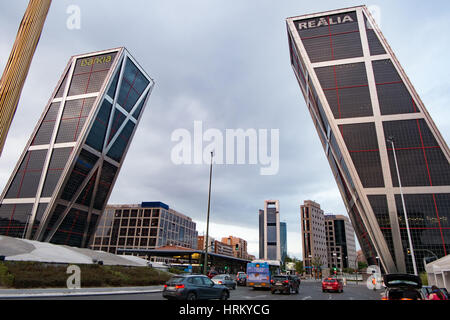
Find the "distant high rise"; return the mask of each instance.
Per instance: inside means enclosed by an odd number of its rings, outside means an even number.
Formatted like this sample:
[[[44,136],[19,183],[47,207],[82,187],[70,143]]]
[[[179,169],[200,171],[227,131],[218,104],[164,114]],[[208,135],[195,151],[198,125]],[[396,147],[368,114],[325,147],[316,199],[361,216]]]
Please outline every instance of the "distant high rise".
[[[355,268],[357,264],[357,260],[355,240],[355,234],[350,221],[346,216],[340,215],[327,215],[325,217],[325,224],[328,258],[328,263],[330,267],[336,267],[341,270],[344,268]]]
[[[279,200],[265,200],[264,210],[259,210],[259,250],[260,248],[259,255],[260,259],[269,260],[276,260],[281,261],[281,252],[280,229],[280,223]]]
[[[286,222],[280,222],[280,243],[281,257],[281,261],[284,262],[287,256],[287,226]]]
[[[146,104],[155,82],[149,77],[124,47],[110,50],[75,56],[71,58],[24,150],[0,198],[0,234],[85,248],[90,242],[105,207]]]
[[[304,265],[309,273],[313,267],[316,268],[320,266],[325,268],[328,267],[328,259],[324,213],[319,204],[313,201],[307,200],[300,206],[302,242],[303,247],[302,249]]]
[[[287,25],[291,63],[338,186],[365,257],[370,265],[376,265],[378,256],[385,271],[389,273],[413,273],[412,258],[408,253],[410,248],[404,210],[405,205],[417,266],[419,272],[423,270],[423,258],[434,255],[442,257],[450,253],[450,150],[386,40],[365,6],[349,8],[288,18]],[[413,48],[418,42],[411,41],[411,54],[419,54]],[[404,206],[402,199],[404,193]]]

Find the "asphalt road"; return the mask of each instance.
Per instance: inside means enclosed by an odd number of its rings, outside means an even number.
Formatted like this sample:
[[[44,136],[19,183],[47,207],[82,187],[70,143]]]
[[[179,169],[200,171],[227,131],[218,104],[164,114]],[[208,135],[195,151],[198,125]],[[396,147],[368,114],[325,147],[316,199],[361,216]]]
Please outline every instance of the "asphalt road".
[[[347,283],[343,293],[334,293],[322,292],[321,286],[321,282],[309,281],[302,281],[298,294],[292,293],[290,295],[277,293],[272,295],[270,291],[258,290],[246,287],[239,287],[235,290],[230,290],[230,300],[381,300],[382,289],[377,291],[369,290],[366,286],[361,284]],[[129,294],[85,296],[34,298],[30,298],[25,300],[114,300],[165,300],[160,291],[155,293]]]

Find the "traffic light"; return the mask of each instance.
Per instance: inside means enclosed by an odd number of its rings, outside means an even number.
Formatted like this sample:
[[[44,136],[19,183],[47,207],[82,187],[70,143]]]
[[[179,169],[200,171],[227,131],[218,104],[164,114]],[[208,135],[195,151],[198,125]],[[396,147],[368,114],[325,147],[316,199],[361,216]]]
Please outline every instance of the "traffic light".
[[[225,266],[224,269],[227,270],[228,268],[228,266]]]
[[[407,248],[407,254],[410,255],[411,253],[411,252],[410,248]]]

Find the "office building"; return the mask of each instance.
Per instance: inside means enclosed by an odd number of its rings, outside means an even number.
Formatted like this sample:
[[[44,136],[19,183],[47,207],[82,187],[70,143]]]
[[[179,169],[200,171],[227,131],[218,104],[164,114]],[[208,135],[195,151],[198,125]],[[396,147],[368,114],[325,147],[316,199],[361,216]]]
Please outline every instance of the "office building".
[[[281,252],[280,229],[280,221],[279,200],[266,200],[264,205],[264,209],[259,211],[259,258],[265,260],[274,260],[281,261]]]
[[[234,256],[233,251],[234,251],[232,246],[221,241],[215,240],[214,243],[214,253],[229,256]]]
[[[389,45],[365,5],[350,8],[287,18],[287,25],[291,64],[311,115],[359,242],[369,265],[378,265],[378,256],[384,271],[390,273],[414,273],[408,231],[410,231],[418,272],[423,270],[423,258],[434,255],[441,257],[449,254],[450,230],[450,151],[446,143]],[[410,41],[411,53],[421,59],[418,46],[416,42]],[[408,217],[408,230],[405,215]]]
[[[152,80],[124,47],[104,51],[75,56],[70,59],[8,182],[0,198],[0,234],[13,237],[17,237],[78,247],[88,247],[114,185],[154,84]]]
[[[246,259],[248,259],[247,245],[247,241],[238,237],[231,236],[231,235],[227,237],[223,237],[220,241],[229,245],[233,248],[233,256],[237,258]]]
[[[307,273],[311,273],[311,269],[320,267],[323,268],[328,268],[328,255],[326,239],[325,221],[324,212],[318,203],[307,199],[300,208],[302,241],[302,250],[304,265],[307,270]]]
[[[206,236],[202,235],[198,235],[197,238],[197,249],[200,250],[205,250],[206,248],[205,240]],[[208,252],[214,252],[215,248],[215,238],[208,236]]]
[[[101,218],[89,248],[95,250],[99,250],[112,253],[119,253],[117,249],[153,249],[165,246],[173,246],[187,248],[197,248],[197,238],[196,223],[189,217],[172,209],[168,205],[161,202],[142,202],[141,204],[121,205],[108,205],[105,210]]]
[[[280,222],[280,243],[281,257],[281,261],[284,262],[287,256],[287,226],[286,222]]]
[[[328,258],[328,265],[332,268],[336,267],[337,269],[342,271],[345,268],[350,268],[354,269],[357,265],[357,260],[355,238],[354,230],[348,217],[341,215],[331,215],[327,214],[325,217],[325,224]]]

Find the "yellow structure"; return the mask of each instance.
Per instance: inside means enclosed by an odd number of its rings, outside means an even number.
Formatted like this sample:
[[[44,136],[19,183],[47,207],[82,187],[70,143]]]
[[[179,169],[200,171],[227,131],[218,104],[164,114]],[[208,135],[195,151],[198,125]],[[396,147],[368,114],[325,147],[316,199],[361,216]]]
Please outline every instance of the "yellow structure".
[[[0,82],[0,155],[1,155],[8,132],[18,104],[21,93],[33,56],[39,40],[48,11],[51,4],[51,0],[30,0],[18,31],[17,36]]]

